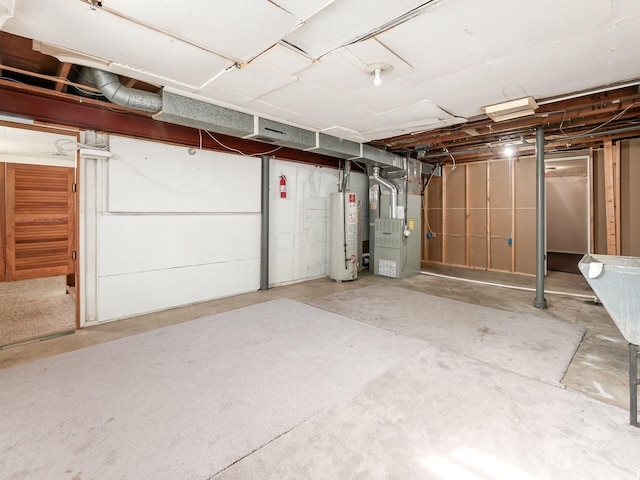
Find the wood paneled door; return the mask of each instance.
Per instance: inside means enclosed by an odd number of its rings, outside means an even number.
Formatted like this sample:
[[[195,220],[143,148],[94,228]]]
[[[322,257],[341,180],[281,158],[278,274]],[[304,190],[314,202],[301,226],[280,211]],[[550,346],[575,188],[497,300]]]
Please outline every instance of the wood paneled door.
[[[61,275],[70,275],[75,273],[75,201],[74,184],[75,168],[6,163],[5,168],[5,226],[4,231],[5,243],[5,281],[15,281]]]

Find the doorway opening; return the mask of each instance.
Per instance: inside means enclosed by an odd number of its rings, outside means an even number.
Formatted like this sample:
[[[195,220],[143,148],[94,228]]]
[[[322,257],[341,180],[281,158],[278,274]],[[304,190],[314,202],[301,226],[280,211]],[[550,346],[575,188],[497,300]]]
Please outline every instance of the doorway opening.
[[[76,204],[76,152],[60,149],[58,140],[76,142],[78,136],[74,133],[32,126],[16,127],[0,123],[0,299],[0,349],[19,344],[72,332],[77,328],[77,297],[75,293],[77,274],[75,266],[77,257],[76,236],[77,213]]]
[[[545,160],[545,166],[547,221],[547,270],[552,271],[559,271],[568,273],[579,274],[578,263],[584,254],[590,252],[590,183],[589,158],[585,156],[560,159]]]

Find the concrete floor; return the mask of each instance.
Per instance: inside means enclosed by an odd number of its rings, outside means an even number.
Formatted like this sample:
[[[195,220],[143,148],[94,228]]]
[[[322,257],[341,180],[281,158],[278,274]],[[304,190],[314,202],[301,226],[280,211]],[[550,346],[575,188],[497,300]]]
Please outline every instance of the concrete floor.
[[[543,310],[533,308],[534,292],[509,289],[426,275],[420,275],[400,280],[374,276],[364,270],[356,281],[339,283],[325,278],[274,288],[265,292],[256,292],[141,316],[82,329],[71,335],[0,350],[0,369],[78,349],[170,325],[283,297],[305,302],[316,300],[337,292],[383,283],[479,305],[536,316],[545,317],[584,326],[588,330],[566,374],[563,383],[567,388],[606,403],[626,409],[629,405],[628,366],[628,346],[603,307],[585,299],[559,295],[547,294],[548,308]],[[535,278],[527,276],[424,264],[424,270],[440,274],[525,287],[535,287]],[[594,295],[581,275],[551,272],[546,281],[546,289],[586,295]]]

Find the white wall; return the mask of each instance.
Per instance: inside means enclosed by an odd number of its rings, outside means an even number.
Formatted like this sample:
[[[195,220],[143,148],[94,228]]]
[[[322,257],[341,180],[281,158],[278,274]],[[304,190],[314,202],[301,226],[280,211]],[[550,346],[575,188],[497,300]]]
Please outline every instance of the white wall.
[[[120,137],[110,137],[110,158],[83,157],[81,161],[81,242],[82,270],[81,325],[108,321],[257,290],[260,285],[260,235],[261,159],[217,152],[201,151],[189,156],[188,148]],[[329,216],[329,194],[337,190],[339,171],[332,169],[279,160],[270,160],[270,285],[275,286],[328,275],[329,256],[328,234]],[[367,190],[366,175],[353,173],[350,184],[362,200]],[[279,177],[286,174],[288,182],[287,199],[280,199]]]
[[[588,226],[589,222],[588,201],[588,178],[584,176],[554,176],[547,174],[546,183],[547,227],[547,250],[552,252],[571,253],[588,253]]]
[[[102,205],[97,219],[96,294],[96,321],[102,322],[251,291],[259,289],[260,219],[260,188],[261,168],[259,159],[215,152],[197,150],[194,155],[190,155],[187,148],[120,137],[110,137],[110,150],[113,157],[105,161],[106,167],[98,187],[104,190]]]
[[[329,275],[329,194],[338,190],[339,172],[335,169],[277,160],[272,160],[270,168],[270,254],[269,269],[270,285],[280,285]],[[357,193],[358,199],[364,199],[367,191],[367,175],[351,172],[351,190]],[[279,187],[279,175],[285,175],[287,179],[287,199],[280,198]]]

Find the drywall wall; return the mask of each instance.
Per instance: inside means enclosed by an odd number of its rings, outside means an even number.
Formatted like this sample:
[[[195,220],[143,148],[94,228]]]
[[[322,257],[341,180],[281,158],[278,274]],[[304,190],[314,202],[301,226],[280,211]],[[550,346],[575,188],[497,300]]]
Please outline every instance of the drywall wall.
[[[111,158],[105,161],[103,181],[98,185],[103,188],[104,201],[97,222],[97,321],[102,322],[259,289],[260,217],[260,188],[261,166],[258,158],[198,150],[152,142],[113,136],[110,140]]]
[[[98,323],[257,290],[260,286],[261,188],[261,158],[201,150],[121,137],[113,136],[109,140],[111,157],[81,157],[81,282],[81,325]],[[271,286],[301,281],[327,275],[329,259],[328,232],[328,199],[330,193],[337,190],[339,172],[333,169],[273,159],[270,163],[270,260],[269,282]],[[367,177],[354,171],[351,177],[352,189],[362,201],[367,190]],[[279,175],[287,176],[287,197],[280,198]]]
[[[563,175],[561,170],[547,170],[546,175],[547,234],[547,251],[552,252],[571,253],[578,254],[588,252],[588,192],[589,188],[585,165],[585,175]],[[561,168],[561,164],[557,164],[557,168]]]
[[[270,162],[270,249],[269,272],[270,284],[276,286],[328,275],[329,257],[329,194],[338,190],[339,176],[338,170],[299,163],[288,162],[276,159]],[[366,175],[359,173],[353,169],[351,175],[351,191],[356,194],[360,207],[359,230],[364,233],[368,231],[368,222],[363,214],[367,211],[365,199],[368,192],[368,181]],[[280,175],[285,175],[287,181],[286,198],[281,198],[279,188]]]

